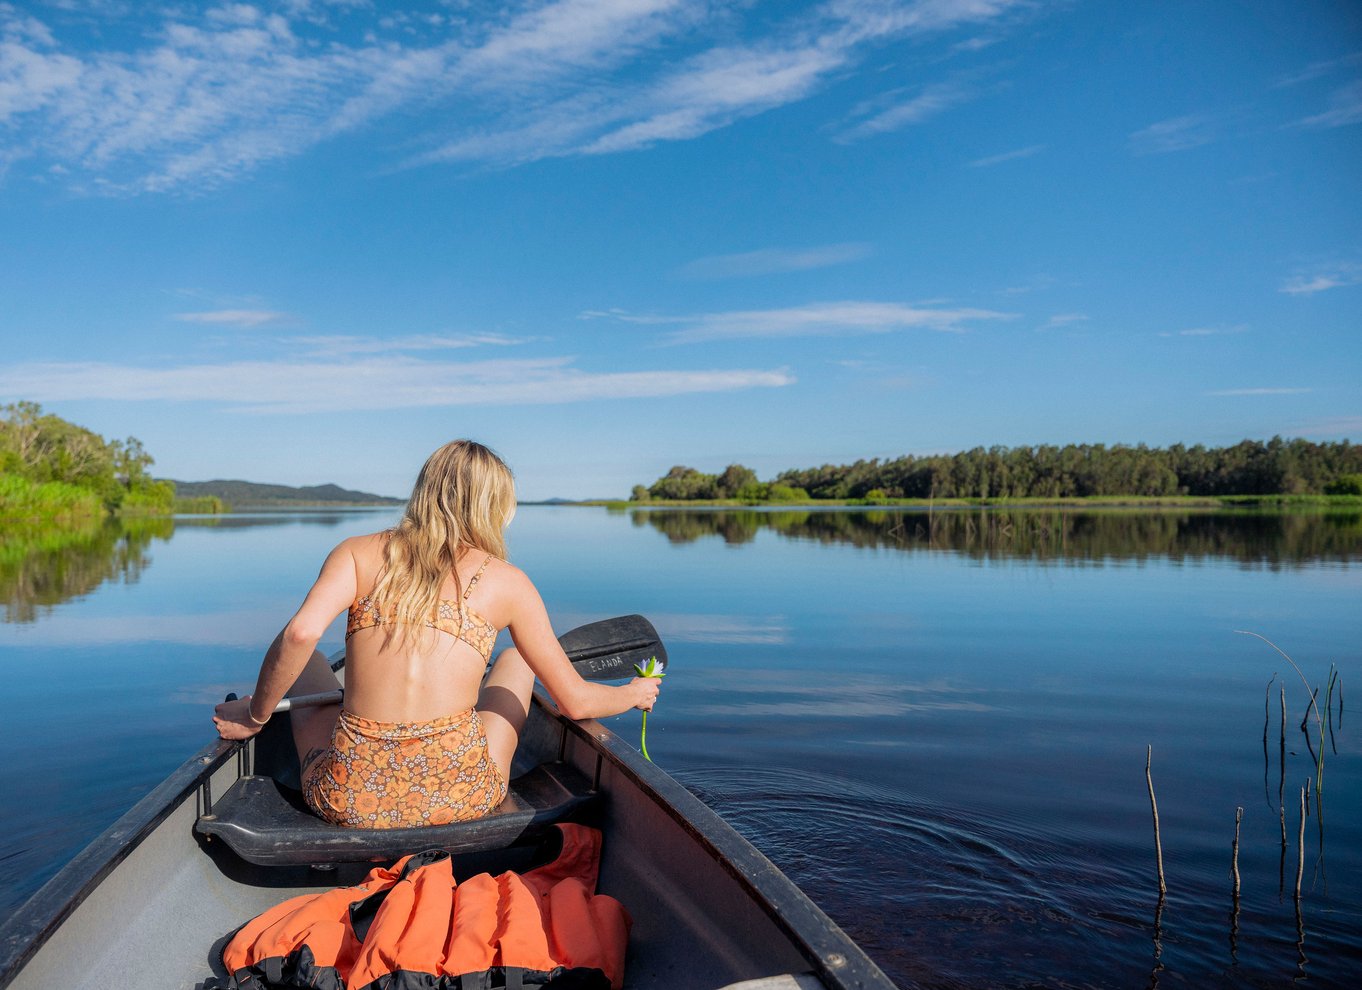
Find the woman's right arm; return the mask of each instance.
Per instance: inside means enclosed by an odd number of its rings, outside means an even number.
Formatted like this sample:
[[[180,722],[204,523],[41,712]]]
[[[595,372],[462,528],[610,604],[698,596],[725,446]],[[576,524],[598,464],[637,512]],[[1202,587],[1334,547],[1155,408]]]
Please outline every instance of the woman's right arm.
[[[515,568],[512,578],[511,614],[508,626],[516,648],[566,716],[576,720],[616,715],[634,708],[650,711],[658,696],[661,681],[655,678],[634,678],[628,684],[613,686],[587,681],[576,672],[555,636],[545,607],[537,590],[527,576]]]
[[[302,605],[266,651],[260,670],[255,691],[244,698],[216,706],[214,721],[221,736],[228,739],[246,739],[257,733],[300,674],[330,622],[355,599],[357,586],[354,550],[356,539],[341,542],[329,555]]]

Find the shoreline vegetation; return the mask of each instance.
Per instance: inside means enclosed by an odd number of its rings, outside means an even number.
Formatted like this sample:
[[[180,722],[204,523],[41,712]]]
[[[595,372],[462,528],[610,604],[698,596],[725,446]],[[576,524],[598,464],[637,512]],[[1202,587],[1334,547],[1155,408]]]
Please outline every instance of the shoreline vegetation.
[[[155,461],[135,437],[111,441],[81,426],[44,412],[36,402],[20,402],[0,406],[0,516],[8,520],[79,520],[112,516],[167,515],[175,510],[175,489],[171,483],[152,477],[148,470]]]
[[[976,448],[950,455],[863,460],[851,464],[787,470],[768,481],[760,481],[753,469],[734,463],[715,475],[679,464],[649,486],[635,485],[628,500],[597,500],[588,504],[644,506],[839,505],[864,506],[1112,505],[1196,507],[1247,506],[1324,506],[1362,502],[1362,447],[1346,441],[1322,443],[1277,437],[1267,441],[1246,440],[1222,449],[1176,444],[1167,448],[1095,444]]]
[[[40,404],[23,401],[0,406],[0,520],[8,527],[35,522],[77,524],[114,517],[162,517],[180,514],[214,515],[249,509],[331,509],[404,504],[404,500],[351,491],[330,484],[298,488],[238,481],[181,482],[155,478],[148,472],[155,460],[135,437],[110,441],[87,429],[41,410]]]

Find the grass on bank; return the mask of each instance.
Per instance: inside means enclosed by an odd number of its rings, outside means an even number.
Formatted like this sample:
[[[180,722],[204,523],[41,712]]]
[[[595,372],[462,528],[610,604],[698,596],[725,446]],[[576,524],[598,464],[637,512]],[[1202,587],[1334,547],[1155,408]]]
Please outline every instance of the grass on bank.
[[[123,493],[117,504],[111,506],[101,494],[89,488],[60,481],[37,482],[14,474],[0,474],[0,520],[62,521],[103,518],[108,515],[126,516],[162,516],[172,514],[215,514],[230,511],[226,503],[215,497],[176,498],[167,483],[157,482],[143,489]]]

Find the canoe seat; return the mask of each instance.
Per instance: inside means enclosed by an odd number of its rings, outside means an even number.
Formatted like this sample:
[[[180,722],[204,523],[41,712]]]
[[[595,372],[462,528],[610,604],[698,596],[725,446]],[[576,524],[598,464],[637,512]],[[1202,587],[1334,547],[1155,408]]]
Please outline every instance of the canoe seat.
[[[438,847],[455,853],[502,849],[523,838],[530,840],[556,822],[585,814],[598,798],[587,779],[567,764],[551,763],[539,766],[512,780],[508,796],[496,810],[480,819],[437,826],[375,830],[347,828],[322,822],[304,805],[300,793],[264,775],[243,775],[212,805],[211,814],[201,815],[195,825],[196,833],[223,841],[243,860],[263,866],[392,861],[406,854]]]

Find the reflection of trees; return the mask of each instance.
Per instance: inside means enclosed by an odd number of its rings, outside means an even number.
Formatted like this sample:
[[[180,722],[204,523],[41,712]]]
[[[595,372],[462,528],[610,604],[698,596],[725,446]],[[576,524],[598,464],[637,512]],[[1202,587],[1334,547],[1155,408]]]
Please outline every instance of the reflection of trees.
[[[5,622],[33,622],[41,612],[75,597],[90,593],[106,581],[136,582],[149,561],[146,551],[153,539],[169,540],[174,530],[175,522],[165,517],[79,520],[68,524],[27,524],[8,522],[0,531],[0,601]]]
[[[977,558],[1019,558],[1036,560],[1169,559],[1225,558],[1274,566],[1320,560],[1362,560],[1362,513],[1276,513],[1030,509],[863,511],[639,510],[633,512],[634,525],[651,525],[676,544],[716,535],[732,545],[751,542],[759,530],[767,528],[786,538],[875,548],[947,550]]]

